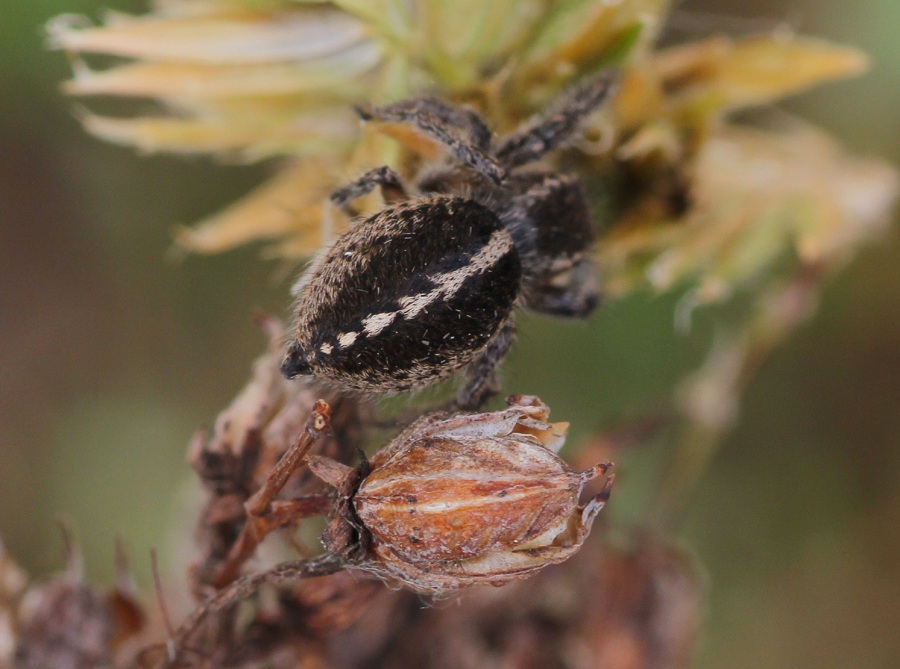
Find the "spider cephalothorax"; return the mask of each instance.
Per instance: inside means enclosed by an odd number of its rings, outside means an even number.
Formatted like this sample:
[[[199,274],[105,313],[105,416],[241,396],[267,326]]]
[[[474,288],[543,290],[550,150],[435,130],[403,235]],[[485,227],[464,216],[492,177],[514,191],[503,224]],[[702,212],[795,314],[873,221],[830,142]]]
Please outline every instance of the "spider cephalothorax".
[[[509,135],[495,139],[487,126],[474,112],[430,97],[419,97],[360,112],[364,119],[408,124],[447,147],[452,161],[424,171],[408,186],[389,166],[373,169],[331,195],[334,203],[352,214],[351,202],[379,186],[387,206],[343,235],[298,283],[295,324],[282,370],[289,377],[308,373],[347,389],[375,392],[397,392],[427,386],[470,365],[470,379],[456,398],[460,407],[476,408],[496,391],[495,369],[514,338],[510,316],[515,304],[540,312],[573,317],[585,317],[598,302],[593,271],[588,255],[594,237],[587,200],[578,177],[530,164],[573,137],[584,119],[606,99],[615,76],[604,72],[569,92],[547,113]]]

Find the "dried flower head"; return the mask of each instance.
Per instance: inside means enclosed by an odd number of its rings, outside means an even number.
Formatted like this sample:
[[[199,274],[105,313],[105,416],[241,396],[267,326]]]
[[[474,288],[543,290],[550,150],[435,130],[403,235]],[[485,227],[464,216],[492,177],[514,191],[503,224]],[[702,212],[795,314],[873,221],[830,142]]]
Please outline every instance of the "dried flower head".
[[[85,98],[108,96],[152,99],[159,103],[159,113],[133,117],[111,117],[86,112],[81,116],[85,127],[98,136],[145,150],[211,154],[251,161],[277,156],[290,158],[274,179],[235,205],[178,235],[179,243],[198,252],[219,252],[260,238],[274,242],[270,252],[279,257],[308,257],[347,221],[325,204],[329,190],[349,176],[383,163],[407,170],[440,154],[438,147],[391,124],[362,131],[350,107],[362,101],[383,104],[425,91],[476,107],[499,133],[506,132],[537,111],[575,79],[613,64],[622,68],[623,86],[609,111],[597,116],[579,147],[586,168],[615,182],[625,178],[640,184],[633,204],[617,215],[653,243],[673,242],[657,224],[682,215],[668,200],[683,201],[695,182],[692,163],[708,139],[717,135],[727,112],[767,103],[831,79],[858,74],[867,64],[860,52],[786,32],[735,39],[717,36],[653,52],[669,10],[669,3],[647,0],[548,2],[544,0],[432,0],[322,3],[285,0],[166,0],[142,17],[111,12],[99,28],[67,15],[47,26],[51,45],[71,53],[75,67],[65,92]],[[604,251],[606,281],[618,292],[662,281],[653,274],[635,275],[633,263],[616,261],[629,250],[616,242]],[[82,56],[103,53],[127,59],[103,70],[91,69]],[[615,164],[590,158],[615,150]],[[708,245],[730,252],[726,240]]]
[[[309,256],[322,244],[332,225],[343,223],[322,205],[334,183],[374,165],[396,163],[431,146],[415,140],[412,153],[379,133],[362,132],[351,105],[364,101],[382,105],[426,90],[483,109],[498,132],[506,132],[551,100],[572,80],[648,48],[662,22],[666,3],[636,0],[614,3],[581,0],[556,6],[543,0],[451,0],[298,2],[294,0],[165,0],[141,17],[109,12],[102,27],[68,14],[48,24],[49,43],[71,55],[75,72],[64,91],[89,100],[101,96],[150,99],[159,104],[156,113],[119,118],[85,111],[81,118],[87,130],[105,139],[151,152],[203,153],[244,161],[290,157],[276,178],[231,208],[178,235],[180,243],[193,251],[218,252],[255,239],[275,240],[272,252],[279,257]],[[83,56],[108,54],[123,59],[107,69],[93,69]]]
[[[420,419],[359,468],[352,469],[320,455],[309,457],[310,469],[341,492],[338,512],[322,539],[329,550],[361,561],[362,568],[420,592],[434,594],[480,584],[500,585],[566,559],[579,549],[610,494],[613,477],[608,477],[602,490],[585,504],[579,500],[585,484],[607,472],[611,465],[605,462],[584,472],[575,472],[555,453],[563,445],[568,424],[546,422],[550,410],[535,397],[514,396],[507,410],[481,414],[433,415]]]
[[[0,544],[0,667],[18,667],[22,669],[42,669],[52,667],[84,668],[126,666],[137,651],[136,645],[148,626],[147,616],[136,595],[131,574],[121,546],[117,556],[117,577],[115,587],[105,592],[88,584],[85,579],[82,555],[68,529],[63,526],[66,554],[66,569],[44,582],[28,582],[26,575],[13,563]]]

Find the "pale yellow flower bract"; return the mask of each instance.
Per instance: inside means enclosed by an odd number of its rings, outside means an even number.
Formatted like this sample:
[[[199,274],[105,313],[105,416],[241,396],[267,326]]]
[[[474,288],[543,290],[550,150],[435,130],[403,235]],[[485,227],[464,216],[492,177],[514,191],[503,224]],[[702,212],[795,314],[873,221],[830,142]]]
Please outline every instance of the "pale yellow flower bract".
[[[697,304],[724,299],[790,250],[803,260],[847,250],[880,228],[898,191],[894,172],[878,162],[850,159],[829,139],[795,122],[774,130],[740,128],[729,123],[730,111],[765,104],[828,80],[859,74],[866,68],[866,57],[854,50],[782,31],[736,39],[719,35],[654,51],[670,6],[661,0],[491,0],[397,0],[314,2],[279,0],[165,0],[143,17],[110,13],[97,28],[73,17],[60,17],[48,27],[51,45],[72,54],[74,74],[63,90],[89,104],[98,95],[156,100],[158,114],[124,118],[82,113],[84,126],[99,137],[150,152],[204,153],[239,162],[280,158],[284,164],[272,180],[227,209],[176,235],[178,244],[189,250],[213,254],[261,239],[268,244],[268,256],[307,258],[347,223],[326,202],[330,191],[363,169],[388,163],[410,176],[419,161],[441,159],[442,149],[401,125],[363,127],[351,109],[355,103],[382,103],[425,91],[479,108],[497,132],[505,132],[533,114],[578,77],[607,66],[624,72],[616,99],[593,117],[574,160],[588,174],[635,177],[647,189],[610,213],[597,251],[605,292],[616,297],[644,287],[664,292],[686,281],[696,282],[689,299]],[[677,212],[658,192],[683,190],[689,207]],[[98,54],[117,57],[117,63],[100,70],[86,64]],[[370,209],[379,207],[374,195],[367,202]]]

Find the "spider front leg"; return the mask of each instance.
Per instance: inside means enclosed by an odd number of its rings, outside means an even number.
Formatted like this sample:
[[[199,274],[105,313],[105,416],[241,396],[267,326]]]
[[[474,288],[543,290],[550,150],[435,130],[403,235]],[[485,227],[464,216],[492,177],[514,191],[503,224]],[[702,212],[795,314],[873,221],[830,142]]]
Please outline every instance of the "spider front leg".
[[[383,198],[386,204],[408,199],[408,195],[399,175],[386,165],[366,172],[345,186],[333,192],[330,198],[332,203],[353,218],[358,213],[349,205],[355,200],[371,192],[374,188],[379,187]]]
[[[497,376],[497,368],[515,339],[515,327],[508,321],[496,337],[489,343],[480,356],[471,366],[468,380],[458,393],[454,403],[454,409],[470,411],[477,410],[499,392],[500,388]]]
[[[496,152],[497,159],[507,170],[537,160],[547,153],[559,147],[573,136],[587,117],[601,105],[611,92],[618,78],[617,72],[612,71],[604,71],[572,89],[540,117],[504,138]]]
[[[431,97],[419,97],[369,109],[358,108],[357,111],[363,120],[374,120],[383,122],[400,123],[411,125],[444,146],[461,162],[486,176],[498,185],[506,177],[506,171],[489,152],[491,133],[488,127],[473,111],[455,107]],[[461,137],[453,132],[454,129],[467,131],[471,139]]]
[[[594,240],[594,227],[586,193],[580,180],[576,175],[529,171],[516,174],[509,180],[519,194],[513,197],[505,209],[504,223],[511,232],[520,250],[528,259],[527,265],[529,269],[523,293],[525,307],[549,315],[583,319],[596,307],[599,301],[595,266],[591,261],[591,250]]]
[[[417,96],[411,98],[371,109],[357,107],[356,110],[363,120],[372,120],[407,123],[418,127],[418,120],[424,115],[429,115],[441,123],[467,132],[471,143],[484,152],[489,151],[492,137],[492,132],[482,118],[473,110],[467,107],[453,105],[433,96]]]
[[[547,279],[543,284],[535,286],[526,301],[527,307],[544,314],[568,318],[585,318],[591,314],[600,301],[596,278],[596,269],[590,260],[583,258],[574,262],[571,267]]]

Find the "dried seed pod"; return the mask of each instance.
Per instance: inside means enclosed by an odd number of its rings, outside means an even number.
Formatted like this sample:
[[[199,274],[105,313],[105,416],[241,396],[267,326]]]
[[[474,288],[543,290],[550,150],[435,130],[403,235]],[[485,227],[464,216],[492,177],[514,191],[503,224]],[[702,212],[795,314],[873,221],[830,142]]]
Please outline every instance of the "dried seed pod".
[[[412,425],[360,468],[352,469],[320,456],[309,457],[310,469],[340,490],[344,500],[323,539],[329,550],[358,558],[367,570],[421,592],[434,594],[479,584],[501,585],[568,558],[579,549],[609,495],[613,481],[610,476],[600,493],[583,505],[579,499],[586,482],[605,474],[611,465],[606,462],[584,472],[575,472],[555,453],[563,445],[568,424],[546,422],[550,410],[535,397],[515,396],[506,410],[488,413],[427,416]]]

